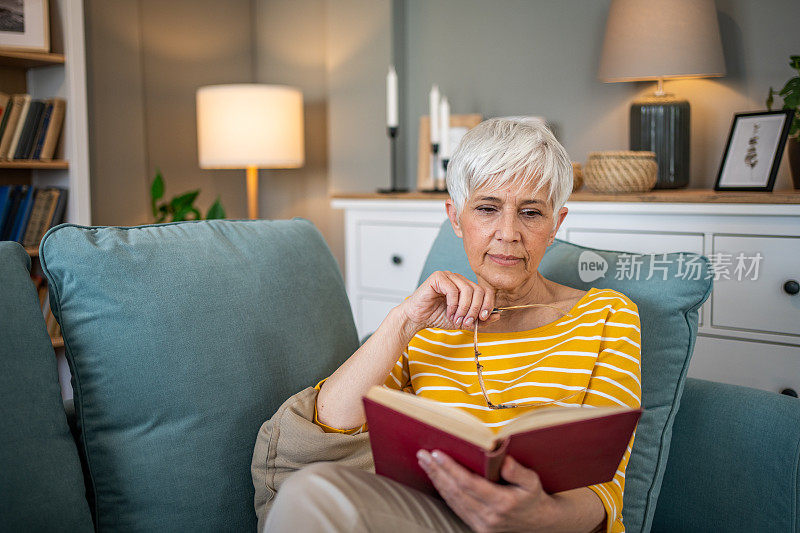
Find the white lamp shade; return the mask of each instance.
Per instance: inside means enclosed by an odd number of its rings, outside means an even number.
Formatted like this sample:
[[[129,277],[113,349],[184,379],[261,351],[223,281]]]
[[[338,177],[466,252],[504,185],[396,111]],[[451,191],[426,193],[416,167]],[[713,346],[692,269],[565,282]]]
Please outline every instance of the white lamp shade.
[[[197,92],[198,152],[200,168],[295,168],[304,165],[303,99],[301,91],[287,86],[253,84],[230,84],[201,87]]]
[[[709,77],[725,75],[725,66],[714,0],[613,0],[610,7],[598,77],[607,82],[649,80],[664,78]]]

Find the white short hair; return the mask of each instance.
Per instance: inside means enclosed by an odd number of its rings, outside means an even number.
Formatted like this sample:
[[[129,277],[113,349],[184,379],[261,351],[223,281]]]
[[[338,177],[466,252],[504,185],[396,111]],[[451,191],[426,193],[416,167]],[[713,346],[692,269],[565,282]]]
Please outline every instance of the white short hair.
[[[468,197],[477,190],[485,187],[491,189],[510,184],[522,185],[529,184],[534,185],[534,195],[543,187],[547,187],[549,202],[555,213],[565,204],[572,190],[573,172],[571,161],[566,151],[543,122],[537,119],[513,118],[494,118],[482,122],[467,132],[461,140],[448,165],[446,178],[448,191],[459,215]]]

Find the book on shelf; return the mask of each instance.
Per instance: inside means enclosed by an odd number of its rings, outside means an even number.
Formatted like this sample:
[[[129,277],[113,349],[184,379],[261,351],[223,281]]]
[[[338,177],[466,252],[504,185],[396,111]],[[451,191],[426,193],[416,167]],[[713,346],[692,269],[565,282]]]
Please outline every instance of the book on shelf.
[[[38,154],[34,159],[39,159],[43,161],[51,161],[55,154],[62,136],[63,125],[65,116],[66,101],[61,98],[52,98],[52,110],[48,126],[42,139],[42,147]]]
[[[24,122],[16,149],[13,156],[14,160],[27,159],[31,150],[31,145],[42,115],[43,110],[45,106],[44,102],[40,100],[32,100],[29,105],[27,114]]]
[[[0,233],[0,240],[9,240],[15,225],[21,202],[28,190],[29,186],[27,185],[17,185],[12,187],[9,199],[9,203]]]
[[[19,116],[13,131],[7,153],[5,155],[6,159],[12,159],[16,152],[23,129],[27,119],[28,112],[30,108],[31,99],[30,95],[26,94],[23,97]]]
[[[0,186],[0,240],[11,240],[16,241],[26,247],[37,247],[45,233],[52,227],[60,223],[65,214],[68,191],[62,188],[39,188],[27,185],[15,185],[13,186]]]
[[[13,95],[8,102],[0,122],[0,160],[4,159],[10,140],[11,135],[10,132],[15,128],[16,122],[21,111],[20,102],[19,97],[22,95]]]
[[[32,100],[29,94],[16,94],[12,96],[6,106],[2,107],[3,93],[0,93],[0,107],[2,114],[0,118],[0,160],[32,160],[51,161],[57,151],[62,135],[66,103],[63,98],[53,98],[45,100]]]
[[[415,453],[420,449],[441,450],[469,470],[493,482],[503,483],[500,472],[504,457],[508,454],[524,466],[537,472],[546,492],[553,493],[611,481],[623,457],[642,411],[619,407],[583,408],[577,407],[558,407],[542,408],[524,413],[495,433],[479,419],[460,409],[444,405],[429,399],[375,385],[363,399],[376,472],[435,497],[439,494],[418,464]]]
[[[41,153],[46,135],[47,129],[50,123],[54,104],[52,99],[47,101],[43,112],[42,119],[34,140],[32,151],[30,155],[30,158],[35,160],[40,159]]]
[[[15,216],[15,220],[10,234],[9,239],[17,242],[21,242],[32,209],[35,187],[26,185],[18,210]]]
[[[11,103],[11,96],[6,93],[0,92],[0,140],[2,137],[2,133],[4,129],[8,117],[10,113]]]

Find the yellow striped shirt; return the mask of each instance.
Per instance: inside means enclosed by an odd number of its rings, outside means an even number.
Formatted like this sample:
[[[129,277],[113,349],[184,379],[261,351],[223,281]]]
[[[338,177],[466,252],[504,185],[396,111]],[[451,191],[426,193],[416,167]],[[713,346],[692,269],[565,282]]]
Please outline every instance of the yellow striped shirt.
[[[485,385],[492,403],[556,401],[554,405],[595,407],[604,406],[641,407],[640,362],[641,358],[639,317],[636,305],[621,293],[613,290],[591,288],[575,305],[567,315],[545,326],[525,331],[506,333],[479,333],[479,347]],[[469,412],[495,431],[524,412],[549,406],[491,410],[486,405],[477,380],[471,331],[430,328],[418,332],[394,366],[383,386],[413,393]],[[625,473],[635,432],[613,480],[588,487],[600,497],[607,512],[607,530],[612,532],[624,531],[622,509]],[[315,409],[315,422],[329,432],[359,433],[367,430],[367,425],[345,430],[330,427],[318,422]]]

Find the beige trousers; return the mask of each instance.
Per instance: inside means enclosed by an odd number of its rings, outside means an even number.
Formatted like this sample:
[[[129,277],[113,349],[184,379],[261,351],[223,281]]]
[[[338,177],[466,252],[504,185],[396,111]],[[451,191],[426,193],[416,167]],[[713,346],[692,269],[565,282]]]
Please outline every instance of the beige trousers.
[[[384,477],[355,467],[329,462],[317,462],[291,474],[282,485],[276,496],[264,526],[264,532],[271,533],[362,532],[467,532],[472,531],[444,502]]]

